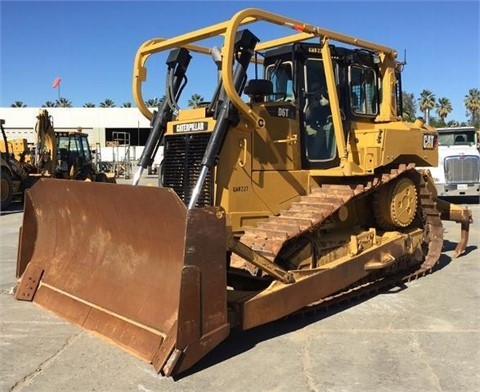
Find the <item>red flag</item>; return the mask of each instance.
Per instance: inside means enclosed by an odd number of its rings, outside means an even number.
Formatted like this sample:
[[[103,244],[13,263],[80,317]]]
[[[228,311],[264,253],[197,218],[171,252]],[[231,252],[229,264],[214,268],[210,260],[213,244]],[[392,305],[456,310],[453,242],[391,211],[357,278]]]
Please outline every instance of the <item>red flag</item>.
[[[60,85],[61,81],[61,78],[60,77],[56,77],[53,83],[52,88],[56,88]]]

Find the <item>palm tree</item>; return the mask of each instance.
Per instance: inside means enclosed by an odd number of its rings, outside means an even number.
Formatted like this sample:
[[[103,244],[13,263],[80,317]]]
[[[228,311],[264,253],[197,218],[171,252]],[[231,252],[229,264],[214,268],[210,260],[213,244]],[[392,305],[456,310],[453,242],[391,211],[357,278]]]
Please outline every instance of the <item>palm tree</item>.
[[[435,101],[436,103],[435,95],[430,91],[426,89],[425,89],[421,92],[419,100],[418,98],[420,110],[424,113],[424,116],[427,124],[429,124],[429,113],[431,109],[435,107]]]
[[[451,120],[445,125],[448,127],[455,127],[466,126],[466,124],[462,124],[455,120]]]
[[[60,98],[56,100],[55,106],[58,107],[68,108],[72,107],[72,102],[65,98]]]
[[[476,88],[472,88],[474,89],[470,89],[467,95],[465,95],[464,104],[466,109],[469,113],[471,122],[471,126],[472,125],[478,128],[480,127],[480,90]]]
[[[122,107],[125,108],[131,108],[132,106],[131,102],[126,102],[122,104]]]
[[[416,118],[417,107],[414,95],[413,93],[402,92],[402,96],[403,110],[402,116],[403,120],[408,121],[414,121]]]
[[[104,99],[106,100],[100,103],[100,107],[105,108],[112,108],[116,106],[113,100],[109,99]]]
[[[188,107],[193,108],[197,108],[201,105],[200,104],[204,102],[204,98],[201,95],[197,94],[193,94],[188,102]]]
[[[146,101],[145,102],[146,105],[151,108],[160,106],[163,101],[163,99],[161,99],[154,97],[156,98],[149,99]]]
[[[21,101],[16,101],[10,105],[10,107],[15,108],[24,108],[28,106]]]
[[[42,105],[42,107],[56,107],[56,106],[55,102],[50,101],[46,101],[45,104]]]
[[[445,126],[445,119],[452,111],[452,106],[450,100],[447,98],[443,97],[438,99],[438,101],[436,105],[436,112],[438,115],[443,126],[444,124]]]
[[[84,104],[83,107],[86,108],[94,108],[95,106],[95,104],[90,102],[88,102]]]

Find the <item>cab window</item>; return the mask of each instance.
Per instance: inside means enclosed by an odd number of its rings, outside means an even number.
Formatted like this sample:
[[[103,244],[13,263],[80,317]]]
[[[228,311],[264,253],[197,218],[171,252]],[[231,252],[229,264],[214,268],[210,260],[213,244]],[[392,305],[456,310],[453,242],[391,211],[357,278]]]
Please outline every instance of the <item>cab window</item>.
[[[283,62],[269,65],[266,69],[266,79],[271,81],[273,85],[273,95],[267,97],[267,101],[277,101],[281,100],[288,101],[294,101],[293,82],[292,62]]]
[[[350,67],[349,77],[350,81],[350,98],[352,111],[357,114],[364,115],[378,115],[378,91],[376,74],[374,69],[369,67],[355,65]]]
[[[316,58],[306,60],[304,69],[305,103],[303,110],[307,159],[311,162],[324,162],[333,160],[336,156],[336,144],[331,113],[330,103],[323,61]]]

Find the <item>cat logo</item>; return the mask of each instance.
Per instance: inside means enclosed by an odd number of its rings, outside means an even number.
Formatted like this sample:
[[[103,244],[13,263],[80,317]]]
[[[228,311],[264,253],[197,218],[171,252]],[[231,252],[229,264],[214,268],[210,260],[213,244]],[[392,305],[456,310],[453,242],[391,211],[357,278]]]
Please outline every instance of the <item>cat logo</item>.
[[[423,137],[423,149],[434,149],[436,145],[436,135],[430,134],[424,134]]]

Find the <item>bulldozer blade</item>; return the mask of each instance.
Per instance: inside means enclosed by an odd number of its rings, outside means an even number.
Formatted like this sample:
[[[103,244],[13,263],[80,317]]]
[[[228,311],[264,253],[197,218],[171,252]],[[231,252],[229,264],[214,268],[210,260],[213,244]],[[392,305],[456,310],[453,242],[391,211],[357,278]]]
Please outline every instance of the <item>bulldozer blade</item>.
[[[147,187],[49,179],[42,179],[25,193],[23,225],[20,231],[17,273],[21,277],[15,294],[17,299],[32,301],[75,324],[102,336],[137,356],[153,364],[156,370],[168,376],[183,371],[194,364],[227,336],[230,328],[227,318],[225,214],[223,210],[211,207],[188,210],[175,193],[167,188]]]

